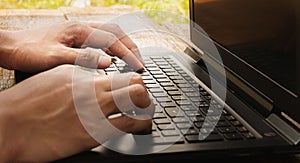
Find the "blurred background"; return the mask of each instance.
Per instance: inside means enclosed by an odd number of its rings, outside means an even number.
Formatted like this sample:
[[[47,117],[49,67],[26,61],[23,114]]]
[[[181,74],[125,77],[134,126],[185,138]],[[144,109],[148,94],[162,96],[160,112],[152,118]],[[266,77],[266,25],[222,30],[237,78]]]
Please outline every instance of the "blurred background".
[[[160,24],[164,23],[165,19],[162,12],[169,12],[173,13],[183,18],[177,19],[171,23],[179,23],[181,24],[189,22],[187,20],[189,13],[188,9],[189,7],[189,0],[1,0],[0,5],[0,9],[56,9],[60,7],[85,7],[104,6],[125,5],[134,7],[139,9],[145,12],[149,17],[153,18],[156,22]]]

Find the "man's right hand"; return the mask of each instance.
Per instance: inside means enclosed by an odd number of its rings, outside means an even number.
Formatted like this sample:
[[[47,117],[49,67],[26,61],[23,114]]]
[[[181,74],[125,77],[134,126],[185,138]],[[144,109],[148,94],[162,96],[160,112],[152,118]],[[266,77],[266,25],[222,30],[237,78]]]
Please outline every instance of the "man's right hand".
[[[2,151],[0,157],[9,161],[28,161],[45,162],[60,159],[90,149],[101,144],[89,134],[78,116],[76,109],[80,109],[84,113],[89,114],[89,108],[76,108],[81,104],[84,106],[92,106],[96,102],[97,106],[102,114],[97,122],[107,122],[120,131],[127,133],[139,133],[145,131],[150,133],[152,123],[150,114],[139,115],[135,118],[124,114],[114,118],[108,118],[112,115],[126,111],[133,111],[126,102],[131,102],[137,107],[150,109],[152,113],[154,110],[151,100],[139,74],[119,74],[115,76],[110,76],[102,75],[84,70],[76,66],[70,65],[63,65],[41,73],[37,75],[27,79],[11,88],[0,93],[0,122],[0,134],[1,132],[0,142]],[[103,142],[121,133],[106,127],[106,123],[101,124],[91,124],[91,126],[99,126],[103,125],[105,129],[97,132],[102,135]],[[74,96],[74,88],[84,87],[91,84],[94,86],[95,98],[90,100],[88,90],[81,92]],[[74,78],[75,72],[78,72],[91,78]],[[131,100],[125,99],[127,93]],[[120,108],[120,106],[128,106],[128,108]],[[118,83],[114,84],[115,79]]]

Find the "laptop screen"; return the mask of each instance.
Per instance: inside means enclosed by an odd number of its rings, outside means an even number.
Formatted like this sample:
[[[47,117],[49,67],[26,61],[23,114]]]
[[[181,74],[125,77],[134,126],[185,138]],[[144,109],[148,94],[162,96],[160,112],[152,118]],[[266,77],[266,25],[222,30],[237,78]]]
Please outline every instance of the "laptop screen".
[[[297,49],[297,41],[299,33],[299,27],[297,21],[299,18],[297,0],[253,0],[249,1],[233,0],[190,0],[191,19],[196,25],[191,25],[191,40],[196,45],[200,43],[197,40],[197,36],[201,30],[196,28],[202,28],[216,44],[218,49],[224,49],[219,51],[221,55],[224,64],[226,68],[238,75],[265,96],[267,100],[274,104],[280,110],[286,112],[290,115],[298,114],[295,118],[299,119],[300,111],[295,108],[293,110],[283,104],[291,103],[295,106],[298,100],[299,87],[297,84],[297,53],[300,49]],[[269,112],[275,108],[269,108]]]

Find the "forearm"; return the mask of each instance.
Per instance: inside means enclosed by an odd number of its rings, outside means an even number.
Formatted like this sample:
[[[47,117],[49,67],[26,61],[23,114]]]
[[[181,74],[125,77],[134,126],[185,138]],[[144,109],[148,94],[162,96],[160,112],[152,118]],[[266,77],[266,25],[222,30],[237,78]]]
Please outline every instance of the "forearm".
[[[10,162],[12,159],[14,154],[14,150],[12,150],[10,145],[12,144],[11,138],[7,135],[10,133],[9,129],[14,129],[7,126],[10,124],[8,116],[7,112],[9,105],[7,102],[7,96],[5,93],[5,91],[1,91],[3,92],[0,92],[0,147],[1,151],[0,154],[1,162]]]

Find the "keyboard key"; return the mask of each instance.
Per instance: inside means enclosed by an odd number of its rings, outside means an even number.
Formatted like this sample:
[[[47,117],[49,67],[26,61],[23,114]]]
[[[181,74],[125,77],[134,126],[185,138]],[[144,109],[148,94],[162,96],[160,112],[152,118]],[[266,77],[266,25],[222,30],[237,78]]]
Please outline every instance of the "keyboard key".
[[[187,129],[183,130],[182,128],[181,133],[184,135],[199,135],[199,131],[195,129],[191,129],[185,130]]]
[[[143,80],[144,84],[155,84],[157,83],[153,80],[144,80],[144,82]]]
[[[185,84],[187,82],[184,80],[179,80],[182,78],[175,80],[172,81],[176,84]]]
[[[236,120],[235,117],[234,117],[231,115],[227,116],[225,116],[226,119],[230,121],[232,121]]]
[[[195,110],[191,111],[185,111],[185,114],[189,117],[194,117],[201,116],[201,113],[199,111]]]
[[[239,140],[243,139],[242,136],[238,133],[227,133],[223,135],[225,136],[224,137],[229,140]]]
[[[201,128],[200,131],[201,134],[216,134],[219,133],[215,130],[217,129],[209,128]]]
[[[160,103],[163,108],[174,107],[176,107],[176,104],[173,102],[162,102],[164,103]]]
[[[155,119],[153,120],[155,124],[170,124],[171,122],[169,119],[165,118],[161,118],[159,119]]]
[[[169,64],[163,60],[162,61],[156,62],[155,63],[160,66],[168,66]]]
[[[255,139],[255,137],[252,133],[248,132],[244,133],[242,133],[245,138],[248,139]]]
[[[160,130],[175,130],[175,126],[172,124],[159,124],[158,126],[157,124],[157,128]]]
[[[171,101],[173,100],[168,97],[160,97],[155,99],[159,102],[173,102]]]
[[[179,91],[168,91],[168,93],[170,96],[181,95],[181,92]]]
[[[153,118],[153,119],[160,118],[167,118],[167,116],[163,113],[154,113]]]
[[[161,88],[152,88],[148,90],[152,93],[161,93],[165,91]]]
[[[182,88],[181,91],[185,93],[190,92],[194,92],[196,91],[192,88]]]
[[[153,144],[163,145],[166,144],[180,144],[184,143],[184,139],[180,137],[176,136],[174,137],[154,137],[153,140]]]
[[[190,117],[191,121],[196,122],[204,122],[205,121],[205,117],[204,117],[200,115],[198,116],[196,116]]]
[[[203,121],[205,122],[194,122],[194,125],[198,128],[213,128],[214,127],[213,124],[212,124],[208,122]]]
[[[159,106],[155,106],[155,113],[162,113],[163,112],[163,108]]]
[[[175,101],[182,100],[186,100],[188,99],[183,96],[179,96],[175,95],[170,97],[172,97],[172,99],[174,99]]]
[[[241,122],[239,121],[231,121],[232,125],[236,127],[238,126],[242,126]]]
[[[176,85],[180,88],[190,88],[192,86],[188,84],[178,84]]]
[[[142,79],[145,80],[153,80],[152,76],[142,76]]]
[[[181,109],[184,111],[198,111],[198,109],[193,106],[189,105],[185,105],[187,106],[181,106]],[[172,97],[173,97],[173,96],[172,95]]]
[[[151,136],[154,137],[160,137],[160,136],[159,132],[155,131],[152,131]]]
[[[159,71],[151,71],[149,72],[153,75],[163,75],[163,73],[160,69]]]
[[[160,66],[159,66],[165,73],[170,72],[174,72],[175,73],[176,72],[171,66],[167,65],[162,65]]]
[[[182,79],[182,76],[181,78],[177,72],[166,72],[165,75],[166,73],[167,77],[168,75],[171,80]]]
[[[145,84],[148,89],[155,88],[159,88],[161,87],[157,84]]]
[[[167,94],[163,92],[164,93],[156,93],[156,92],[151,94],[155,97],[167,97],[168,95]]]
[[[182,117],[185,115],[176,107],[168,107],[170,108],[165,108],[165,111],[169,117],[173,118],[178,117]]]
[[[156,75],[153,75],[153,77],[159,81],[159,79],[166,79],[168,78],[164,75],[160,74]],[[168,79],[168,81],[169,81],[169,80]]]
[[[231,126],[230,123],[229,123],[226,121],[218,121],[217,125],[215,126],[220,127],[227,127]]]
[[[156,78],[158,83],[165,83],[163,82],[169,83],[171,81],[169,79],[165,78]]]
[[[166,137],[175,136],[180,136],[180,135],[179,131],[175,130],[163,130],[161,133],[162,135]]]
[[[201,135],[200,136],[198,135],[188,135],[184,137],[186,138],[188,142],[193,143],[201,142],[216,141],[220,141],[224,140],[222,136],[218,134],[209,134],[208,136],[204,135],[199,134]]]
[[[208,136],[205,134],[200,134],[199,137],[200,141],[219,141],[224,140],[222,136],[218,134],[209,134]]]
[[[175,85],[173,83],[169,82],[164,82],[159,84],[163,87],[175,87]]]
[[[231,127],[218,127],[218,130],[222,133],[232,133],[236,132],[235,128]]]
[[[186,123],[190,121],[186,118],[184,117],[174,117],[176,118],[172,118],[172,121],[175,123]]]
[[[200,94],[195,92],[191,93],[187,93],[185,94],[189,97],[200,97]]]
[[[181,106],[186,105],[192,105],[192,103],[190,101],[186,100],[177,100],[176,103]]]
[[[237,127],[238,131],[241,132],[248,132],[248,129],[246,127],[242,126],[241,127]]]
[[[189,129],[193,128],[192,124],[188,123],[176,123],[176,125],[180,130],[185,129]]]
[[[163,69],[164,72],[175,71],[175,69],[174,71],[170,65],[159,65],[160,68]]]
[[[165,87],[163,88],[167,91],[178,91],[178,88],[174,87]]]

